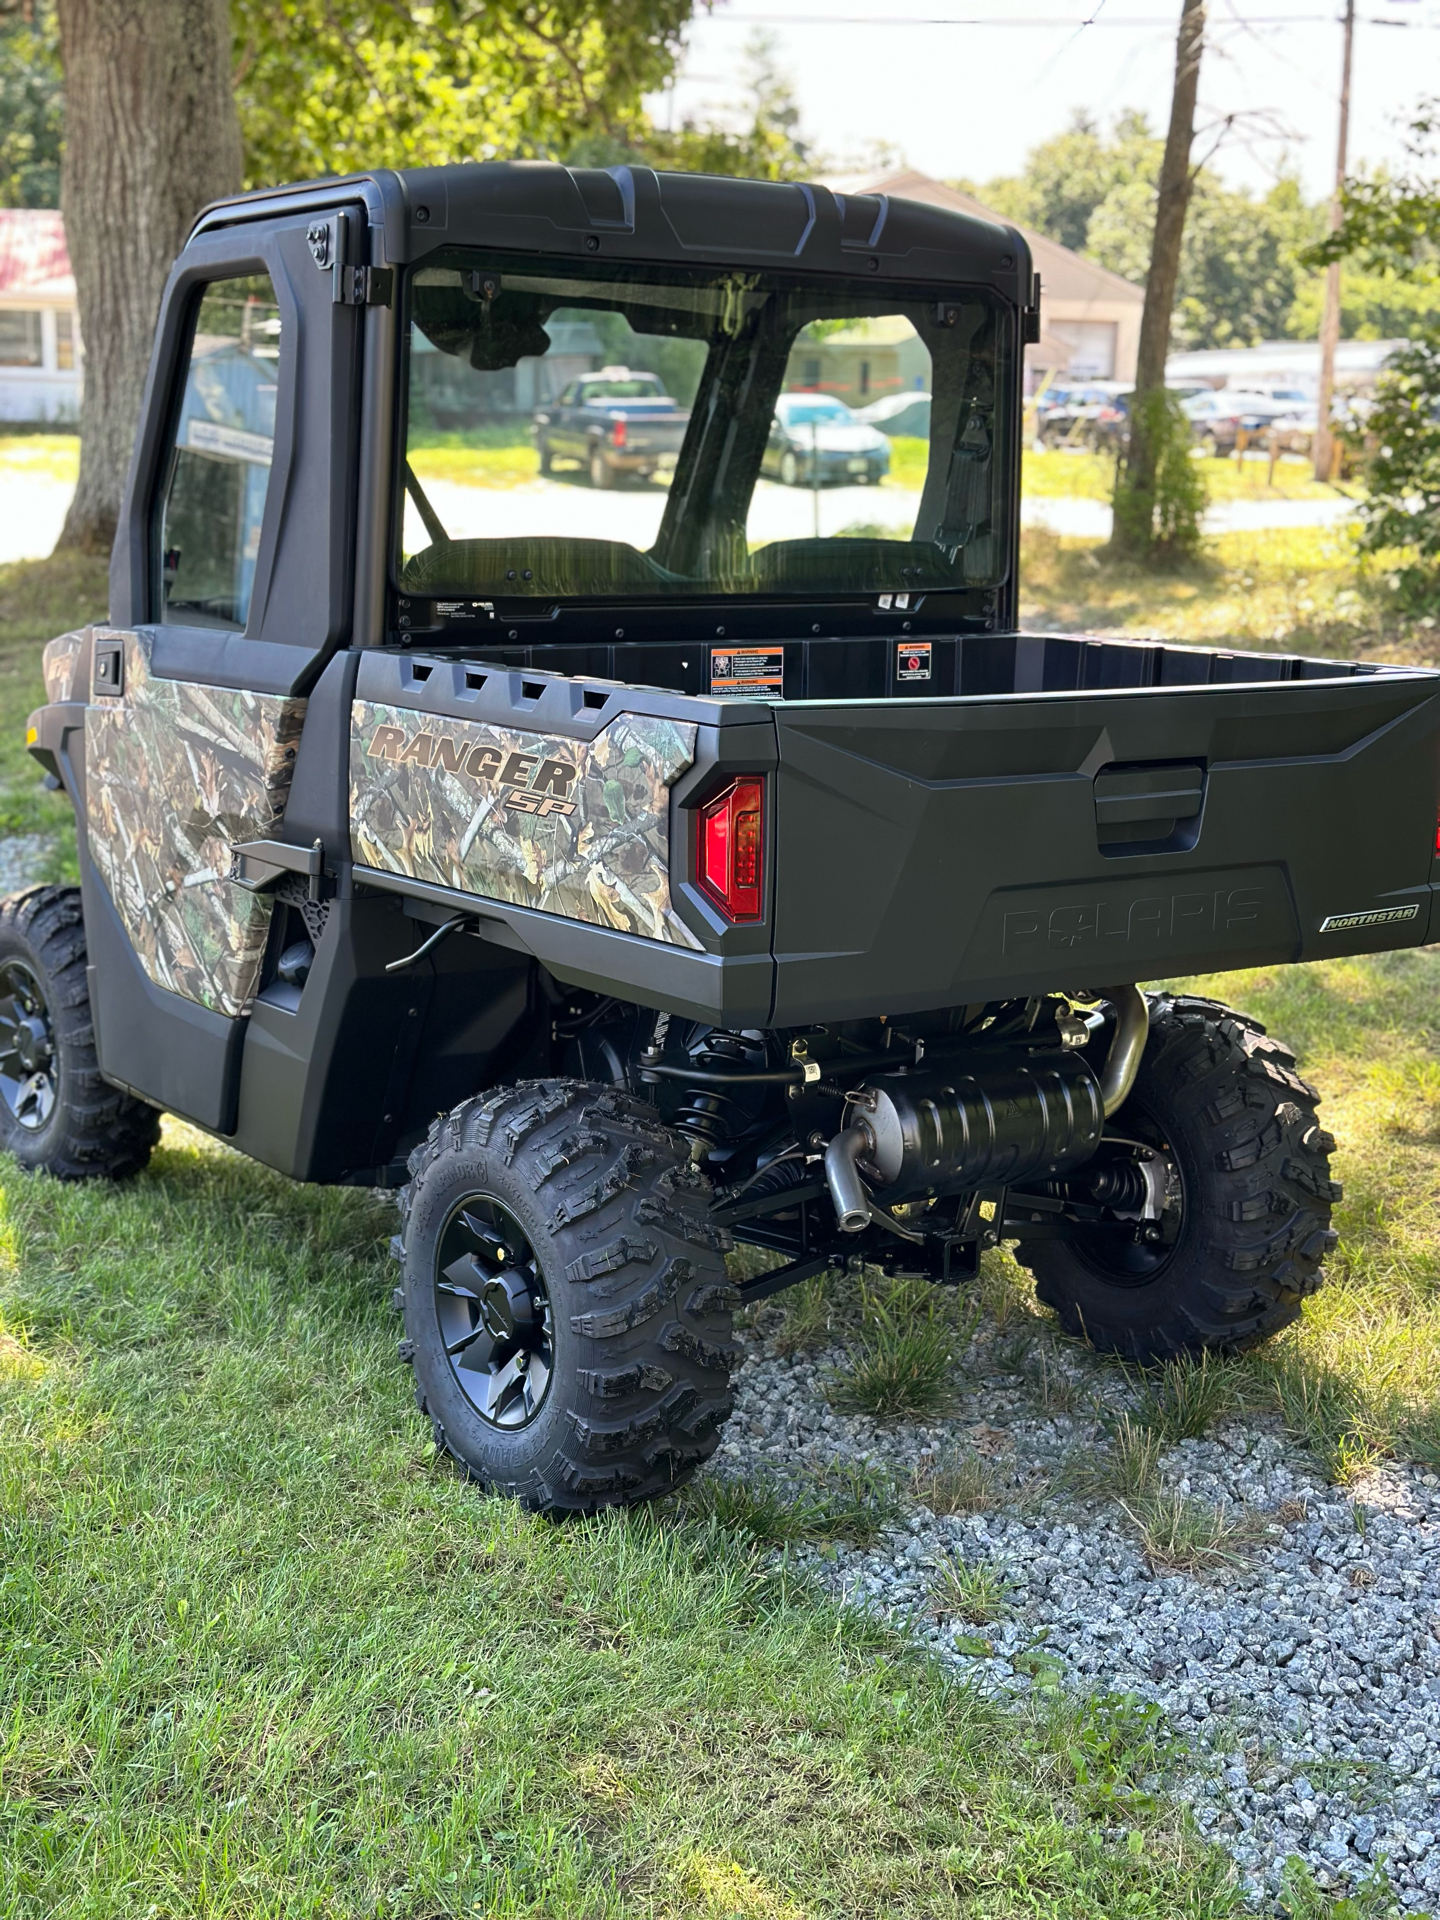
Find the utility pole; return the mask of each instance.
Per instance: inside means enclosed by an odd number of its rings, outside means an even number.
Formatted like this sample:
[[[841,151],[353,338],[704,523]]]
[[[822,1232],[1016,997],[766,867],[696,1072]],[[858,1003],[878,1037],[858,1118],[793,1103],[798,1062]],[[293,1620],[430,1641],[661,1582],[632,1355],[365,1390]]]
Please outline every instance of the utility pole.
[[[1316,479],[1327,483],[1332,477],[1335,450],[1330,418],[1334,387],[1334,366],[1341,321],[1341,265],[1338,259],[1328,265],[1320,340],[1321,354],[1313,469]],[[1335,187],[1330,209],[1329,228],[1333,234],[1342,223],[1342,199],[1347,169],[1348,132],[1355,11],[1355,0],[1346,0]]]

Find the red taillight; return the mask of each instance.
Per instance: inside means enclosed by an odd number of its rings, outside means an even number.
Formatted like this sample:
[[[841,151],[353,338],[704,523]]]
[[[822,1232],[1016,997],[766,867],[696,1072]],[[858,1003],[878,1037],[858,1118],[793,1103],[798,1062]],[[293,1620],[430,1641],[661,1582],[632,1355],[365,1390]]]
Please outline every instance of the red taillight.
[[[1435,837],[1435,850],[1437,857],[1440,857],[1440,810],[1437,810],[1436,839]]]
[[[613,446],[622,447],[626,444],[627,423],[623,418],[615,420],[610,430],[610,435]]]
[[[761,919],[763,886],[763,781],[756,776],[734,780],[731,786],[701,809],[698,848],[698,880],[703,889],[733,922]]]

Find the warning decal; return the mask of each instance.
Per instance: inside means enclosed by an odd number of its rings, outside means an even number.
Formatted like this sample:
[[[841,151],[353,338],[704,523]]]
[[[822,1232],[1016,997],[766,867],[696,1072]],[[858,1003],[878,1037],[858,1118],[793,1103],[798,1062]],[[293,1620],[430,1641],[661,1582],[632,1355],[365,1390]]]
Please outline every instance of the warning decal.
[[[898,682],[917,681],[929,681],[932,676],[932,643],[899,642],[897,646],[896,665],[896,678]]]
[[[712,648],[710,655],[710,693],[732,698],[779,699],[783,697],[784,681],[784,648],[738,649]]]

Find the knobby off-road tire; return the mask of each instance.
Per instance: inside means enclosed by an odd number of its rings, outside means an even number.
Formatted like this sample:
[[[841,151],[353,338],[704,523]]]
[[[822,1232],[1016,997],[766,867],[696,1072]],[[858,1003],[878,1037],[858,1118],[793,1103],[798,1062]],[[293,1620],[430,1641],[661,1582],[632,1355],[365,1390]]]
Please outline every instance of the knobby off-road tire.
[[[411,1181],[401,1195],[404,1338],[400,1355],[415,1368],[417,1406],[430,1419],[435,1439],[473,1479],[538,1511],[590,1512],[663,1494],[687,1479],[714,1449],[731,1408],[732,1314],[739,1301],[723,1267],[730,1236],[708,1219],[710,1185],[689,1162],[689,1142],[660,1123],[652,1108],[623,1093],[576,1081],[530,1082],[473,1098],[436,1123],[410,1162]],[[527,1373],[517,1379],[513,1359],[524,1348]]]
[[[159,1137],[159,1112],[109,1084],[99,1072],[86,974],[86,947],[79,889],[51,885],[34,888],[0,901],[0,1147],[27,1170],[44,1169],[59,1179],[124,1178],[143,1170]]]
[[[1322,1280],[1321,1263],[1337,1240],[1329,1219],[1342,1190],[1328,1175],[1334,1140],[1317,1121],[1318,1093],[1295,1072],[1295,1057],[1258,1022],[1212,1001],[1188,997],[1151,998],[1151,1032],[1132,1093],[1110,1123],[1109,1131],[1167,1149],[1169,1204],[1179,1215],[1174,1245],[1156,1250],[1073,1241],[1022,1243],[1017,1255],[1035,1274],[1038,1297],[1057,1311],[1066,1330],[1097,1347],[1148,1364],[1208,1350],[1235,1351],[1256,1345],[1295,1320]]]

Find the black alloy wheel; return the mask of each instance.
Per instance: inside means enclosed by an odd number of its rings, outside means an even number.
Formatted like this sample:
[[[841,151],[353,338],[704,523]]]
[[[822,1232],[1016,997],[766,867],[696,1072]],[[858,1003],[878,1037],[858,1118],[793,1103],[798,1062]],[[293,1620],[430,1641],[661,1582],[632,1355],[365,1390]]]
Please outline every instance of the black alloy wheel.
[[[542,1409],[554,1369],[553,1309],[533,1247],[514,1215],[496,1198],[478,1193],[455,1206],[438,1239],[435,1261],[435,1311],[444,1349],[457,1384],[472,1408],[490,1427],[511,1432],[529,1425]]]
[[[77,888],[45,885],[0,900],[0,1148],[26,1170],[44,1170],[58,1179],[123,1178],[141,1171],[159,1136],[160,1117],[156,1110],[106,1081],[99,1068],[89,986],[82,902]]]
[[[714,1451],[731,1405],[731,1316],[739,1300],[726,1275],[727,1232],[712,1221],[710,1185],[690,1160],[690,1140],[664,1125],[652,1106],[612,1088],[562,1078],[488,1090],[438,1118],[410,1161],[411,1180],[400,1196],[402,1285],[395,1300],[406,1321],[399,1356],[413,1368],[417,1407],[429,1421],[435,1444],[478,1483],[541,1512],[591,1513],[673,1492]]]
[[[31,1133],[41,1131],[51,1118],[57,1099],[55,1037],[50,1009],[42,987],[34,971],[20,959],[12,957],[0,964],[0,1097],[14,1122]]]
[[[1321,1285],[1322,1263],[1337,1239],[1329,1220],[1342,1189],[1329,1175],[1334,1139],[1317,1123],[1318,1092],[1297,1073],[1295,1056],[1253,1019],[1213,1001],[1191,996],[1151,995],[1150,1033],[1131,1095],[1116,1114],[1112,1144],[1129,1141],[1136,1158],[1097,1163],[1091,1196],[1140,1228],[1133,1240],[1078,1229],[1068,1238],[1020,1243],[1015,1257],[1034,1272],[1038,1298],[1056,1310],[1066,1331],[1096,1347],[1148,1365],[1207,1350],[1237,1352],[1268,1338],[1298,1318],[1304,1300]]]

